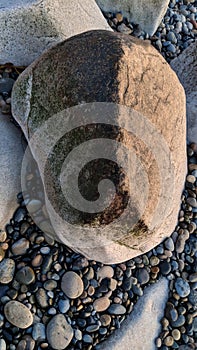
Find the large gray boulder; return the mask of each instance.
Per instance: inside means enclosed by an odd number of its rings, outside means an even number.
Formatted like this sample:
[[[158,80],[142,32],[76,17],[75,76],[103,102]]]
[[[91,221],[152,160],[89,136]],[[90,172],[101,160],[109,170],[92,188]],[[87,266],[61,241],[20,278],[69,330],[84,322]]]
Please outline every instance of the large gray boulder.
[[[9,119],[9,117],[4,115],[0,113],[0,177],[0,229],[3,230],[5,226],[10,220],[14,212],[17,207],[16,196],[21,190],[21,169],[22,161],[26,144],[22,137],[22,133]]]
[[[151,249],[172,233],[176,224],[186,172],[186,137],[185,98],[184,91],[175,74],[163,58],[149,43],[127,36],[107,31],[92,31],[74,37],[52,48],[24,71],[14,85],[12,97],[13,114],[23,129],[33,154],[38,164],[44,186],[46,206],[55,233],[51,232],[49,226],[34,214],[34,219],[42,227],[61,241],[89,258],[107,263],[116,263],[136,256]]]
[[[53,44],[59,42],[77,34],[91,30],[102,29],[111,30],[97,5],[94,0],[74,0],[70,1],[62,0],[0,0],[0,63],[12,62],[16,65],[22,65],[27,66],[35,60],[42,52]]]
[[[155,344],[155,341],[159,334],[161,330],[161,325],[160,320],[164,315],[164,311],[165,307],[168,297],[169,290],[168,289],[168,280],[163,278],[157,283],[153,285],[146,288],[143,296],[137,301],[131,314],[122,325],[121,329],[117,330],[105,341],[101,344],[97,346],[98,350],[119,350],[120,348],[123,350],[129,350],[133,349],[138,350],[156,350],[157,348]]]
[[[120,12],[131,21],[141,26],[143,30],[147,32],[151,35],[155,33],[159,25],[167,10],[168,5],[170,1],[168,0],[110,0],[96,0],[97,3],[102,10],[106,12]]]
[[[176,73],[179,79],[185,90],[186,95],[187,117],[187,142],[189,143],[193,142],[197,143],[197,41],[193,42],[187,49],[183,51],[183,53],[173,60],[171,62],[171,67]]]

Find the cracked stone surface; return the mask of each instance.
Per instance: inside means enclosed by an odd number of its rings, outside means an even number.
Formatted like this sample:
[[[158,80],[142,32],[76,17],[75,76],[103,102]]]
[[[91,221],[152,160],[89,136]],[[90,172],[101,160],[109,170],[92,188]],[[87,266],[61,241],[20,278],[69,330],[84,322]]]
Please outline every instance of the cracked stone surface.
[[[89,258],[106,263],[115,263],[127,260],[150,250],[171,234],[177,222],[177,216],[186,173],[186,132],[185,99],[184,91],[176,75],[160,54],[148,43],[135,38],[107,31],[92,31],[74,37],[52,48],[42,55],[39,60],[25,70],[14,85],[12,97],[12,109],[14,117],[21,126],[29,141],[36,131],[36,137],[30,145],[33,154],[38,163],[42,179],[45,184],[46,204],[50,219],[59,240]],[[98,191],[108,200],[113,190],[112,186],[108,188],[98,186],[103,178],[111,179],[117,190],[113,200],[101,210],[96,210]],[[65,198],[59,185],[59,179],[65,184],[69,181]],[[90,139],[98,139],[97,143],[86,148]],[[67,171],[62,171],[62,166],[68,157]],[[66,156],[71,149],[78,153],[73,153],[73,159]],[[84,169],[79,175],[80,181],[76,180],[78,169]],[[116,142],[109,144],[108,140],[119,141],[117,149]],[[90,203],[90,210],[83,210]],[[109,165],[102,159],[110,159]],[[68,136],[67,124],[71,130]],[[101,124],[95,129],[94,123]],[[78,197],[78,189],[82,195]],[[78,198],[73,205],[73,199]],[[53,79],[50,78],[53,70]]]
[[[115,331],[113,335],[107,339],[104,343],[97,346],[97,350],[119,350],[120,348],[123,350],[128,350],[132,349],[139,350],[156,350],[155,340],[159,334],[161,327],[160,321],[164,314],[165,305],[167,301],[168,295],[168,280],[164,278],[157,283],[153,285],[146,288],[143,297],[141,297],[135,305],[133,310],[131,314],[123,323],[120,329]]]
[[[14,1],[10,0],[0,0],[0,63],[12,62],[16,65],[22,65],[26,66],[33,62],[42,52],[53,44],[61,41],[78,34],[89,30],[102,29],[111,30],[97,5],[94,0],[76,0],[72,1],[58,0],[18,0]]]
[[[96,0],[97,3],[102,10],[108,12],[120,12],[132,22],[140,25],[142,29],[152,35],[154,34],[158,27],[167,10],[168,4],[169,4],[169,0],[122,0]]]

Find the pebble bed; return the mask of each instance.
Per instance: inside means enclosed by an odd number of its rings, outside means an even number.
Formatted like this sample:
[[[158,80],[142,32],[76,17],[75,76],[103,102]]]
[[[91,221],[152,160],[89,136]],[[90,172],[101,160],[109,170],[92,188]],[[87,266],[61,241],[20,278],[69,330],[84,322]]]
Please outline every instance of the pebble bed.
[[[167,11],[156,33],[152,36],[142,30],[138,24],[130,22],[119,13],[103,13],[109,24],[113,30],[119,32],[134,36],[144,40],[151,40],[152,45],[160,52],[165,59],[169,62],[176,57],[193,42],[197,37],[197,1],[191,1],[187,0],[183,1],[177,0],[171,0]]]
[[[123,263],[109,266],[94,261],[90,261],[61,244],[46,236],[36,225],[28,214],[22,194],[18,194],[17,198],[19,206],[9,223],[4,231],[0,232],[0,349],[20,350],[35,349],[81,349],[86,350],[97,349],[97,344],[106,339],[114,330],[124,326],[123,322],[127,315],[131,313],[135,303],[143,294],[146,287],[151,284],[156,283],[163,275],[170,281],[169,296],[163,319],[161,320],[162,330],[155,342],[157,348],[164,350],[173,349],[188,350],[197,348],[197,196],[197,144],[192,143],[188,148],[188,170],[177,227],[170,237],[154,249],[147,253]],[[35,206],[35,211],[40,209],[38,199],[32,200],[31,207]],[[27,174],[28,182],[32,180],[34,174]]]
[[[17,195],[18,208],[4,231],[0,231],[0,350],[66,349],[71,350],[96,350],[98,345],[117,329],[124,326],[123,322],[127,315],[131,313],[136,301],[143,295],[145,287],[156,282],[164,275],[169,281],[169,297],[161,324],[162,330],[155,342],[157,348],[163,350],[173,349],[190,350],[197,348],[197,145],[193,143],[188,148],[188,173],[182,197],[181,207],[177,226],[171,236],[154,249],[147,253],[121,264],[107,266],[95,261],[90,261],[61,244],[54,241],[45,235],[36,225],[28,214],[22,194]],[[152,43],[168,61],[175,57],[196,38],[197,2],[185,1],[171,1],[166,16],[154,37],[149,38],[147,34],[142,32],[138,25],[130,24],[118,14],[106,14],[113,29],[146,39],[150,39]],[[2,113],[6,114],[14,122],[10,115],[10,95],[13,84],[24,67],[16,67],[8,64],[0,68],[0,105]],[[37,199],[32,204],[37,211],[40,205]],[[168,33],[174,33],[177,39],[173,44],[172,35]],[[29,174],[30,183],[34,174]],[[174,45],[175,49],[173,53],[170,45]]]

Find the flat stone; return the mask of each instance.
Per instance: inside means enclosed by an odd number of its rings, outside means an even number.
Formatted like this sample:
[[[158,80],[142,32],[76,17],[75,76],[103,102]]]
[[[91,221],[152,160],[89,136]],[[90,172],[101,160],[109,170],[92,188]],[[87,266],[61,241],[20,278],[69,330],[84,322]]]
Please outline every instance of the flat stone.
[[[168,280],[164,278],[154,285],[147,287],[144,293],[144,296],[139,299],[136,303],[132,312],[128,317],[122,324],[120,329],[115,331],[108,339],[101,344],[97,345],[98,350],[106,350],[110,349],[115,350],[126,350],[130,349],[141,350],[151,350],[155,349],[155,340],[159,333],[161,329],[160,321],[164,314],[165,305],[168,297]]]
[[[48,324],[47,327],[47,339],[50,345],[53,349],[61,350],[66,348],[70,343],[73,337],[74,333],[72,328],[68,323],[65,317],[61,314],[57,314],[59,315],[54,316]]]
[[[39,166],[41,177],[45,179],[45,188],[46,208],[55,232],[53,237],[86,257],[107,264],[117,263],[128,260],[151,249],[171,235],[177,222],[177,213],[180,207],[180,197],[184,186],[186,171],[186,144],[185,101],[184,91],[176,76],[162,56],[148,42],[117,33],[96,30],[78,35],[55,46],[47,51],[18,78],[12,92],[12,105],[13,115],[20,125],[29,142],[33,154]],[[109,201],[114,190],[113,181],[101,181],[103,188],[101,200],[104,196],[104,202],[97,199],[98,184],[102,178],[103,161],[108,155],[117,164],[126,163],[120,168],[121,176],[129,180],[122,182],[120,198],[115,195],[115,202],[109,206],[103,205]],[[90,147],[91,142],[83,142],[76,147],[74,136],[71,140],[65,137],[67,127],[72,129],[72,123],[77,126],[82,116],[84,125],[73,129],[71,134],[79,131],[81,137],[97,140],[94,147]],[[123,157],[122,142],[118,142],[121,151],[114,147],[120,136],[120,129],[114,128],[114,124],[126,127],[133,132],[124,134],[124,149],[134,150]],[[84,160],[82,156],[100,160],[98,164],[90,169],[92,162],[88,163],[88,180],[82,170],[79,182],[77,172]],[[59,186],[59,175],[64,183],[70,182],[64,189],[67,193],[66,200]],[[70,154],[66,170],[61,173],[66,154]],[[116,177],[118,172],[113,175],[110,160],[106,171]],[[55,149],[64,149],[64,152],[50,153],[55,144]],[[75,182],[80,183],[80,190],[73,195],[77,187]],[[71,163],[71,157],[73,152],[78,154]],[[111,220],[111,224],[103,225],[103,222]],[[100,125],[93,131],[95,123]],[[103,131],[105,135],[106,148],[104,144]],[[33,142],[32,134],[38,141]],[[119,215],[118,221],[112,219]],[[166,124],[164,120],[169,120],[170,124]],[[113,139],[113,146],[108,147]],[[50,71],[54,72],[52,80]],[[103,210],[97,210],[101,205]],[[128,201],[127,208],[123,208]],[[86,205],[88,210],[84,213]],[[123,209],[124,215],[120,215]],[[137,144],[136,138],[140,140]]]
[[[0,283],[5,284],[11,282],[14,276],[15,268],[15,264],[14,260],[7,258],[0,262]]]
[[[110,315],[124,315],[126,313],[126,309],[123,305],[119,304],[113,304],[109,307],[108,311]]]
[[[148,2],[145,0],[96,0],[97,3],[103,11],[108,12],[117,12],[121,11],[123,15],[129,19],[129,21],[133,22],[140,25],[143,29],[152,36],[159,26],[159,25],[167,10],[168,5],[170,0],[149,0]]]
[[[61,288],[63,292],[64,292],[66,296],[72,299],[76,299],[77,298],[83,293],[84,289],[83,281],[82,280],[80,276],[76,273],[72,271],[68,271],[63,275],[61,283]]]
[[[177,278],[177,280],[175,282],[175,287],[176,291],[179,295],[179,296],[183,298],[187,297],[190,293],[190,288],[189,283],[181,278]]]
[[[21,191],[21,167],[22,161],[24,154],[25,142],[21,142],[22,138],[22,132],[11,122],[7,116],[3,115],[0,110],[0,155],[1,153],[0,160],[0,229],[4,229],[5,225],[9,222],[18,205],[16,199],[17,194]]]
[[[27,66],[40,56],[43,51],[51,46],[55,43],[60,42],[70,37],[89,30],[103,29],[111,31],[111,29],[94,0],[86,0],[70,1],[60,0],[56,1],[44,0],[18,0],[14,1],[10,0],[1,0],[0,7],[0,35],[1,39],[0,46],[0,63],[12,62],[16,65],[22,65]]]
[[[11,249],[13,254],[16,255],[22,255],[26,254],[28,249],[29,249],[29,241],[27,239],[23,238],[21,238],[21,239],[17,241],[12,245]]]
[[[22,329],[26,329],[26,328],[30,327],[33,322],[33,316],[28,308],[23,304],[17,301],[10,301],[5,305],[4,310],[4,312],[5,316],[10,323],[15,326]]]

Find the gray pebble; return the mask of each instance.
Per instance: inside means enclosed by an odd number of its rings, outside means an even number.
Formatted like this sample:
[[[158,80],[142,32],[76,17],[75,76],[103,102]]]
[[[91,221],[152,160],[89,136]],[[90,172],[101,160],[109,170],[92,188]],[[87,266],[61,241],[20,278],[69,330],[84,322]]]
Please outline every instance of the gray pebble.
[[[174,243],[172,238],[170,237],[166,240],[165,240],[164,244],[166,249],[170,251],[174,251]]]
[[[68,271],[63,275],[61,283],[61,288],[63,292],[64,292],[66,296],[72,299],[76,299],[77,298],[83,293],[84,289],[84,285],[82,280],[80,276],[76,273],[72,271]]]
[[[175,282],[175,286],[176,292],[177,292],[179,296],[183,298],[188,296],[190,293],[190,288],[189,283],[181,278],[177,278],[177,280]]]
[[[45,325],[42,323],[36,323],[33,325],[32,336],[35,341],[40,340],[38,341],[42,341],[46,339],[46,334]]]
[[[63,314],[58,314],[51,319],[47,326],[47,339],[51,347],[54,349],[62,350],[66,348],[70,343],[73,337],[74,333],[72,328],[66,320],[66,319]]]
[[[180,327],[184,325],[185,323],[185,319],[184,315],[179,315],[178,319],[174,322],[171,322],[171,326],[174,328]]]
[[[26,266],[24,267],[17,272],[15,277],[17,281],[21,284],[29,285],[30,284],[34,281],[35,277],[35,275],[33,269],[28,266]]]
[[[149,282],[150,276],[148,272],[145,268],[143,268],[138,270],[137,271],[136,276],[138,280],[138,281],[141,285],[145,284]]]
[[[36,299],[41,308],[45,309],[46,308],[49,306],[48,303],[48,297],[46,292],[43,288],[39,288],[38,291],[37,290],[35,297],[36,295]]]
[[[65,313],[69,310],[70,306],[70,302],[69,299],[60,299],[58,303],[58,306],[61,313]]]
[[[109,314],[114,315],[124,315],[126,313],[126,309],[123,305],[119,304],[112,304],[109,308],[108,310]]]

